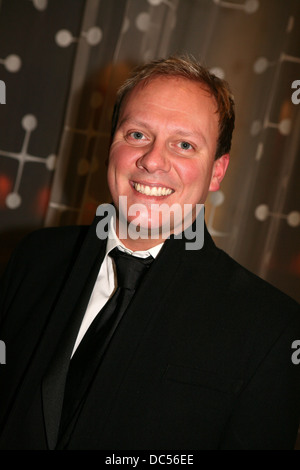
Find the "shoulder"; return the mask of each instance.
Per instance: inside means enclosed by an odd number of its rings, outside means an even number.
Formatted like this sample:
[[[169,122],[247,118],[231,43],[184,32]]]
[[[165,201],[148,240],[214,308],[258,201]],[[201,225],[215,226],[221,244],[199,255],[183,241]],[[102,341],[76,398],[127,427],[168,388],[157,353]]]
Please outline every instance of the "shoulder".
[[[269,320],[281,322],[285,323],[293,319],[300,325],[300,306],[298,302],[282,291],[257,275],[244,267],[220,249],[216,248],[218,254],[216,258],[215,269],[216,282],[220,284],[223,295],[223,300],[227,307],[233,310],[238,309],[247,316],[250,311],[253,320],[268,322]]]
[[[25,236],[17,246],[13,252],[7,267],[2,278],[2,284],[7,280],[16,280],[34,273],[40,273],[48,267],[48,269],[59,269],[71,262],[78,252],[87,234],[88,227],[82,226],[69,226],[63,227],[43,228],[32,232]]]
[[[67,226],[69,227],[49,228],[40,229],[29,234],[23,238],[14,251],[1,279],[0,288],[0,311],[3,312],[11,305],[16,302],[16,300],[27,303],[26,308],[29,310],[30,302],[47,295],[47,292],[59,292],[72,269],[85,242],[88,238],[88,234],[89,226]]]
[[[287,295],[267,281],[263,279],[243,266],[226,253],[223,251],[217,248],[219,256],[218,257],[218,268],[220,275],[227,278],[227,286],[231,292],[237,293],[242,291],[244,296],[249,292],[257,295],[260,293],[264,293],[264,295],[274,296],[278,301],[281,297],[285,301],[289,301],[296,304],[296,302]]]
[[[54,227],[44,228],[31,232],[23,238],[14,251],[11,258],[11,262],[33,263],[39,261],[47,260],[55,262],[62,256],[70,256],[73,252],[77,252],[82,244],[88,232],[88,226],[67,226],[65,227]]]
[[[36,246],[37,244],[44,243],[54,242],[55,241],[75,239],[82,234],[86,234],[89,226],[77,226],[73,226],[53,227],[41,228],[33,231],[24,236],[20,243],[19,243],[18,247],[29,246]]]
[[[248,317],[250,311],[254,316],[267,311],[272,317],[276,316],[276,312],[280,312],[279,315],[288,315],[287,311],[297,311],[300,319],[299,310],[299,304],[293,299],[279,289],[246,268],[221,249],[216,246],[209,232],[205,230],[204,244],[202,248],[198,250],[192,250],[186,249],[181,240],[176,241],[181,251],[178,251],[184,261],[183,266],[183,273],[180,279],[188,284],[188,292],[193,291],[193,296],[200,298],[199,293],[202,292],[201,298],[206,297],[210,299],[213,306],[218,303],[220,309],[232,314],[236,319],[236,315]],[[169,257],[174,256],[175,252],[170,250]]]
[[[184,257],[186,261],[186,273],[190,273],[188,277],[194,285],[195,291],[203,290],[205,285],[205,294],[215,312],[217,303],[219,313],[225,312],[228,320],[245,322],[246,324],[260,322],[267,324],[269,321],[285,325],[291,319],[295,319],[296,323],[300,323],[300,307],[298,302],[282,291],[246,268],[221,249],[216,246],[209,235],[207,235],[203,249],[196,251],[186,251]]]

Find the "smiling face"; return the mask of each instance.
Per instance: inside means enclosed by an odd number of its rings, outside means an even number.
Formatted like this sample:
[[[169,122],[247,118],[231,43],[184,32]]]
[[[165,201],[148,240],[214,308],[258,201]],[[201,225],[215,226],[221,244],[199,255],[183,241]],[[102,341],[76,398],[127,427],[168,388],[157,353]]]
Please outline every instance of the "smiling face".
[[[145,85],[140,84],[132,90],[123,103],[109,155],[108,174],[108,184],[115,207],[119,210],[119,196],[126,196],[128,209],[134,204],[142,204],[143,210],[139,217],[139,223],[146,229],[157,228],[153,226],[162,223],[155,213],[160,205],[166,204],[170,206],[175,204],[184,210],[184,205],[188,204],[194,207],[205,202],[208,191],[217,191],[226,171],[230,155],[225,155],[214,161],[219,131],[215,100],[200,84],[180,77],[157,77]],[[141,243],[145,249],[160,243],[162,239],[154,240],[124,240],[124,244],[132,249],[142,249]],[[134,223],[134,215],[125,214],[128,223]]]

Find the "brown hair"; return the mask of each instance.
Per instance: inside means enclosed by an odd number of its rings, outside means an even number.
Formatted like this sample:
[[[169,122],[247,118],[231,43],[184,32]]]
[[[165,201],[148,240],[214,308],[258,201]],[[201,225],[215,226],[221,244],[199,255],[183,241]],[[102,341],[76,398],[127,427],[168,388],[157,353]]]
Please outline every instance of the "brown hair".
[[[158,76],[169,76],[180,77],[197,82],[209,90],[212,95],[215,99],[217,104],[217,111],[219,114],[219,133],[215,158],[216,159],[229,152],[231,145],[232,134],[234,127],[235,116],[234,105],[234,100],[228,84],[225,80],[219,78],[210,72],[192,57],[186,56],[174,56],[164,59],[158,59],[139,66],[135,68],[130,76],[123,84],[118,91],[113,113],[112,124],[112,136],[114,135],[118,121],[121,107],[124,101],[125,96],[142,81],[146,84],[152,79]]]

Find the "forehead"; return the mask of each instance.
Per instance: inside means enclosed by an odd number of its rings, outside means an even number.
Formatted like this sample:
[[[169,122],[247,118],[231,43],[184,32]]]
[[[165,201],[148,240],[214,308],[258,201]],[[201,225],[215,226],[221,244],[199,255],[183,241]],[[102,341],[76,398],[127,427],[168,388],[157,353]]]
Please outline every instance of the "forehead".
[[[173,133],[175,130],[183,135],[193,135],[198,137],[207,144],[207,146],[214,152],[218,136],[219,122],[219,118],[215,99],[207,88],[200,83],[179,77],[161,77],[159,76],[146,83],[141,82],[127,95],[120,112],[118,123],[118,127],[129,125],[143,125],[161,132],[165,130],[169,133]]]
[[[195,81],[180,77],[166,76],[159,76],[153,78],[148,82],[144,80],[134,87],[125,97],[121,107],[120,114],[122,118],[126,117],[132,113],[140,113],[146,116],[151,111],[157,110],[157,112],[170,112],[171,117],[173,112],[184,115],[185,113],[193,119],[207,117],[215,122],[218,122],[217,104],[215,99],[206,85]]]

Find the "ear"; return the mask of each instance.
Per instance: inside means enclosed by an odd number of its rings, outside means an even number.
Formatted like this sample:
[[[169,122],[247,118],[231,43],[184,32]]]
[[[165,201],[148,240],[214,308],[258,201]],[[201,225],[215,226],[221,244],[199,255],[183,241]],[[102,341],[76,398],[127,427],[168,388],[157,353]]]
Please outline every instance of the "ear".
[[[222,181],[225,175],[229,162],[229,154],[224,154],[214,162],[211,180],[210,182],[209,191],[215,191],[219,190],[221,181]]]

